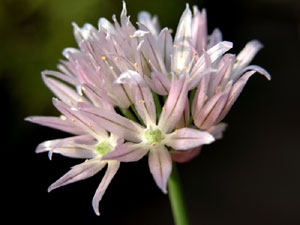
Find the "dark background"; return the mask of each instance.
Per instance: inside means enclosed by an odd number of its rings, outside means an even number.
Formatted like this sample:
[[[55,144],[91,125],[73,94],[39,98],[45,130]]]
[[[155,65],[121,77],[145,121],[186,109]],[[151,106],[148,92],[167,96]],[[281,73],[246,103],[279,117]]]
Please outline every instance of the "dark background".
[[[208,26],[210,33],[216,26],[221,29],[225,40],[233,41],[234,45],[232,52],[238,53],[247,42],[253,39],[258,39],[265,45],[264,49],[258,54],[253,63],[260,65],[269,71],[272,76],[271,83],[258,74],[251,78],[243,92],[225,120],[229,125],[223,139],[205,147],[201,154],[191,162],[179,166],[185,196],[192,225],[293,225],[300,224],[300,144],[299,117],[300,93],[300,10],[299,1],[286,0],[200,1],[189,1],[189,3],[208,10]],[[37,224],[54,223],[72,223],[82,221],[86,224],[173,224],[172,217],[167,195],[163,195],[156,186],[149,172],[146,158],[136,163],[122,164],[121,168],[109,187],[100,204],[101,217],[96,217],[91,206],[91,200],[104,172],[90,179],[58,189],[48,195],[47,187],[80,161],[55,155],[50,162],[45,154],[38,155],[34,153],[35,147],[42,141],[67,136],[64,133],[22,121],[25,117],[31,115],[58,115],[51,103],[52,94],[41,81],[40,72],[45,69],[55,69],[64,47],[76,46],[73,36],[71,22],[75,20],[80,26],[87,22],[96,25],[99,17],[111,18],[112,14],[120,15],[122,5],[120,0],[107,1],[101,0],[78,1],[40,0],[0,0],[0,80],[2,131],[1,151],[2,179],[2,221],[19,221]],[[137,1],[127,0],[127,10],[135,22],[138,11],[145,10],[158,15],[162,26],[167,26],[175,30],[181,14],[185,7],[185,1],[177,0],[167,0]]]

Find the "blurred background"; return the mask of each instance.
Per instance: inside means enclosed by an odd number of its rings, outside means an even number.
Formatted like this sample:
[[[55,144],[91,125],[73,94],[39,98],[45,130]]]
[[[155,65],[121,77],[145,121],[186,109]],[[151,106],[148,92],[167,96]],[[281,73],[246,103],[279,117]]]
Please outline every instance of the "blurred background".
[[[271,82],[258,75],[251,78],[243,92],[225,120],[229,125],[223,139],[209,146],[205,146],[201,154],[191,162],[179,165],[185,197],[192,225],[300,225],[300,129],[300,96],[299,91],[300,75],[300,3],[296,0],[248,0],[238,1],[190,0],[189,4],[208,9],[208,28],[210,32],[217,26],[222,30],[224,39],[235,43],[232,52],[238,53],[249,40],[258,39],[265,45],[263,49],[252,62],[268,70],[272,76]],[[162,224],[173,224],[172,216],[167,195],[162,194],[155,184],[148,170],[147,159],[128,164],[124,163],[109,187],[100,205],[101,216],[96,218],[91,206],[91,201],[103,173],[99,173],[95,177],[59,189],[47,194],[47,187],[80,161],[55,155],[52,161],[48,160],[47,154],[34,154],[35,147],[42,141],[67,136],[64,133],[25,122],[24,117],[31,115],[58,115],[51,103],[52,94],[41,81],[40,72],[45,69],[55,70],[62,51],[66,47],[76,47],[71,24],[72,20],[82,26],[86,21],[96,26],[99,17],[111,18],[112,14],[120,15],[122,5],[121,0],[79,0],[0,0],[0,81],[2,128],[2,178],[2,188],[4,215],[10,220],[34,223],[68,222],[69,224],[82,220],[87,223],[108,224],[141,224],[145,225]],[[175,30],[186,2],[181,0],[165,0],[139,1],[127,0],[127,9],[134,23],[139,11],[146,10],[159,16],[161,27],[167,26]]]

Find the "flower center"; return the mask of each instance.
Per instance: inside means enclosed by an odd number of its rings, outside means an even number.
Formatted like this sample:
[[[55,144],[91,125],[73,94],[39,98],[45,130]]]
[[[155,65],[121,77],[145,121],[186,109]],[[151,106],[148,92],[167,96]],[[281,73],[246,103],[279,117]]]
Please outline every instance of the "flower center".
[[[161,141],[163,139],[161,131],[159,129],[156,129],[152,130],[147,130],[145,133],[145,137],[150,144],[157,143]]]
[[[110,147],[109,146],[108,142],[104,141],[96,145],[96,150],[98,154],[103,155],[104,155],[111,151]]]

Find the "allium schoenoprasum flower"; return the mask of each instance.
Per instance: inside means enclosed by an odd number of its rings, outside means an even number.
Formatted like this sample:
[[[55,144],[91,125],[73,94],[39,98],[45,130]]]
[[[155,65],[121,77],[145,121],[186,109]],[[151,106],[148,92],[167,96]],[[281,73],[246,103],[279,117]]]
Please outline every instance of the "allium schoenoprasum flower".
[[[137,28],[130,21],[124,1],[119,23],[115,15],[111,22],[104,18],[99,19],[97,28],[88,23],[81,27],[73,23],[74,33],[79,49],[71,48],[64,49],[63,54],[65,58],[58,66],[59,72],[46,70],[42,72],[43,81],[54,94],[53,104],[61,114],[60,116],[34,116],[26,118],[28,121],[71,133],[71,137],[46,141],[37,146],[36,153],[48,152],[50,160],[54,152],[68,157],[85,159],[82,163],[74,167],[49,187],[49,191],[74,182],[91,177],[107,165],[107,170],[94,196],[92,203],[95,213],[99,215],[99,203],[107,187],[119,168],[121,162],[133,162],[147,155],[150,171],[157,185],[165,194],[167,190],[167,183],[172,170],[172,161],[185,162],[196,156],[204,144],[209,144],[221,137],[226,125],[221,122],[242,90],[249,77],[257,71],[270,79],[270,75],[262,67],[248,65],[256,53],[263,46],[257,41],[250,41],[237,57],[232,54],[224,54],[233,47],[233,43],[222,40],[222,35],[219,29],[215,29],[210,36],[207,32],[206,10],[199,11],[195,6],[192,13],[188,5],[181,17],[173,38],[170,29],[166,28],[161,29],[157,17],[152,17],[150,13],[143,11],[138,14]]]

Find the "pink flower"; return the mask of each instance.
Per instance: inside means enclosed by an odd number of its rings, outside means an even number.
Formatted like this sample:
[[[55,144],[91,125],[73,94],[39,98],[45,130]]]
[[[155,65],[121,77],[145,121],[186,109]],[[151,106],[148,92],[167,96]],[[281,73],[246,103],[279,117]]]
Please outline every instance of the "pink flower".
[[[71,48],[64,49],[63,54],[65,58],[58,66],[59,72],[46,70],[41,73],[44,82],[57,98],[53,98],[53,103],[62,116],[35,116],[26,118],[28,121],[64,131],[76,135],[66,138],[46,141],[37,146],[36,152],[48,152],[50,160],[54,152],[69,157],[86,159],[81,164],[77,165],[50,186],[49,191],[67,184],[91,177],[107,165],[107,170],[94,196],[92,203],[95,213],[99,215],[98,205],[106,189],[119,168],[121,162],[130,162],[139,160],[148,153],[149,167],[157,186],[165,193],[167,192],[167,182],[172,169],[172,161],[183,162],[190,160],[200,153],[203,145],[212,143],[216,139],[221,138],[226,125],[221,122],[235,101],[250,76],[256,71],[270,78],[269,74],[259,66],[247,66],[262,45],[257,41],[249,42],[237,57],[231,54],[224,54],[234,45],[230,42],[222,40],[222,33],[216,28],[211,35],[207,35],[206,10],[200,12],[195,6],[192,13],[188,5],[182,15],[173,39],[168,28],[161,29],[156,17],[147,12],[139,12],[137,29],[130,21],[124,1],[119,23],[114,15],[112,23],[103,17],[98,20],[98,29],[88,23],[81,27],[73,23],[74,33],[79,49]],[[192,102],[191,96],[190,91],[197,91]]]
[[[192,113],[195,125],[201,129],[206,130],[213,126],[217,125],[226,115],[241,92],[249,78],[256,72],[258,72],[270,80],[271,76],[262,68],[258,66],[248,66],[253,57],[262,46],[258,41],[255,40],[248,43],[244,49],[239,53],[237,57],[231,54],[225,54],[219,61],[216,66],[216,72],[213,72],[204,76],[199,85],[192,105]]]

